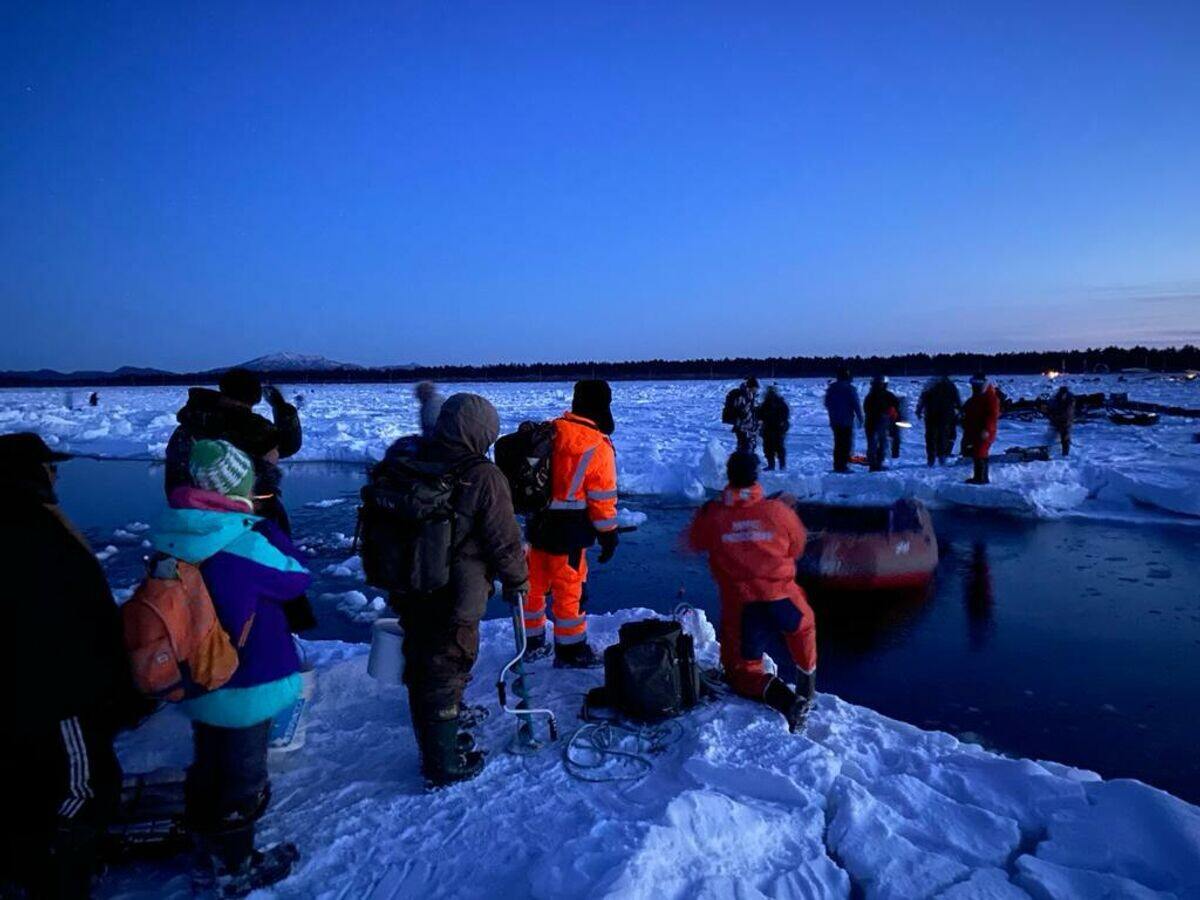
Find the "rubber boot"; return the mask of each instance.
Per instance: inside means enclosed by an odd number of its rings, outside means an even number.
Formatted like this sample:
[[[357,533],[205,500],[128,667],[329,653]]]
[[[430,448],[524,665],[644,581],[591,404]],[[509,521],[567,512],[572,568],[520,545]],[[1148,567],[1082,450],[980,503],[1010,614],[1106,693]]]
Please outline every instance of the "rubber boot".
[[[811,698],[800,696],[778,678],[773,678],[768,684],[763,696],[763,700],[767,705],[783,714],[792,733],[797,733],[803,729],[811,703]]]
[[[431,720],[420,722],[417,728],[417,736],[421,757],[421,770],[429,787],[436,788],[471,779],[478,775],[484,767],[484,755],[478,750],[464,750],[460,748],[457,719]]]
[[[592,669],[604,666],[603,659],[585,640],[574,644],[556,644],[554,666],[560,668]]]

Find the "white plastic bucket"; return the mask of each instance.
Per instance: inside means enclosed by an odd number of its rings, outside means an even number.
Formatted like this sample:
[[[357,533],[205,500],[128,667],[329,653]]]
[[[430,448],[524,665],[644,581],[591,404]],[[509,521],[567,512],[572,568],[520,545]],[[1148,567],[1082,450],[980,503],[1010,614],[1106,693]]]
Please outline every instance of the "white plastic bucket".
[[[371,647],[368,663],[368,675],[384,683],[393,684],[401,684],[404,666],[401,649],[403,632],[397,619],[377,619],[373,625]]]

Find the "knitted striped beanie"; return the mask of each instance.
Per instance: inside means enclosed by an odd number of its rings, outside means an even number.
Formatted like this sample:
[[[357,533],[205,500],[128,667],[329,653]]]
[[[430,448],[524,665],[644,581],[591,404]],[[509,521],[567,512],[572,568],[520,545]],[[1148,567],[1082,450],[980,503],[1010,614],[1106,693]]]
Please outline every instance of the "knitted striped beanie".
[[[245,453],[224,440],[198,440],[193,445],[189,460],[189,468],[194,483],[198,488],[214,491],[226,496],[250,498],[254,487],[255,475],[252,461]]]

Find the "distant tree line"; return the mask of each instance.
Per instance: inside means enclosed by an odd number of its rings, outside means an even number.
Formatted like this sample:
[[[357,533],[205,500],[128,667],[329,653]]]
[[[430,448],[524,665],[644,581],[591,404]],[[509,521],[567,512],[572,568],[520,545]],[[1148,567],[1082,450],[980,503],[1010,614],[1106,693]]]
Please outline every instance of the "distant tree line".
[[[754,375],[760,379],[800,377],[832,377],[840,367],[847,366],[857,378],[879,373],[897,376],[923,376],[937,373],[968,374],[978,370],[1001,375],[1036,374],[1050,370],[1072,373],[1116,372],[1136,367],[1158,372],[1200,370],[1200,347],[1188,345],[1176,348],[1118,347],[1054,351],[1026,351],[992,354],[966,353],[933,354],[917,353],[891,356],[735,358],[612,362],[514,363],[488,365],[424,366],[272,371],[262,373],[264,381],[287,383],[367,383],[430,380],[448,382],[481,381],[517,382],[572,381],[586,377],[612,380],[732,380]],[[205,384],[215,382],[216,373],[180,373],[137,371],[60,373],[48,370],[0,373],[0,387]]]

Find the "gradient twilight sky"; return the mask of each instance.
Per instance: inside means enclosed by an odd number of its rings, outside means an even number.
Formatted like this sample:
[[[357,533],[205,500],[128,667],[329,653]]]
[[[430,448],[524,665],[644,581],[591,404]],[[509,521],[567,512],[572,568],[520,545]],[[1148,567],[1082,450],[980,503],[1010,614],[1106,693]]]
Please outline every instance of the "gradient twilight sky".
[[[1200,2],[1080,3],[520,2],[13,2],[0,5],[0,304],[0,368],[154,366],[188,371],[285,349],[369,364],[1012,349],[1115,343],[1200,343]]]

